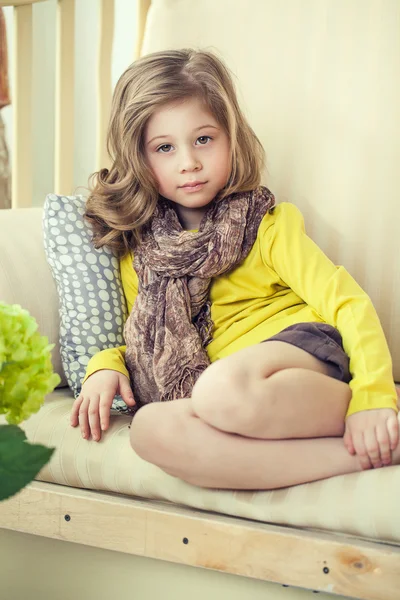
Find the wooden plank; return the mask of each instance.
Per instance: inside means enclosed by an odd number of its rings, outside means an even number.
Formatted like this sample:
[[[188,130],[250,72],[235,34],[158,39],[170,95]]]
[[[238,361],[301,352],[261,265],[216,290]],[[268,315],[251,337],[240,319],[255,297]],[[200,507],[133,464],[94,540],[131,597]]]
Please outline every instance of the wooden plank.
[[[366,600],[398,600],[400,585],[400,547],[365,541],[347,536],[321,533],[282,527],[189,509],[165,503],[85,490],[76,489],[40,482],[34,482],[16,496],[0,504],[0,527],[127,553],[210,569],[303,588]]]
[[[100,11],[100,18],[98,38],[98,51],[97,55],[98,59],[97,72],[97,96],[98,100],[97,113],[96,150],[96,170],[109,167],[110,162],[107,151],[106,144],[106,137],[110,113],[112,97],[112,85],[111,78],[112,56],[114,29],[114,0],[101,0]]]
[[[13,50],[14,56],[12,101],[13,105],[13,128],[14,142],[12,162],[12,208],[30,207],[32,203],[33,168],[32,164],[33,156],[32,121],[32,5],[15,7],[14,14],[14,45]]]
[[[147,18],[148,13],[151,4],[151,0],[137,0],[137,36],[135,50],[134,59],[138,59],[141,55],[142,48]]]
[[[75,43],[75,0],[58,0],[57,7],[56,66],[55,117],[55,193],[69,195],[73,193],[74,120],[74,65]]]

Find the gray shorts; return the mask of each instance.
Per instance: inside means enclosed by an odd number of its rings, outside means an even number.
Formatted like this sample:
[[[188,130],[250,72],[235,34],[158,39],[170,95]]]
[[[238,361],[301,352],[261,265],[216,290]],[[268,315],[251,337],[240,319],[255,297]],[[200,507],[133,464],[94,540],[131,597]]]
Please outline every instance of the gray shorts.
[[[343,348],[341,335],[337,329],[325,323],[313,322],[306,322],[290,326],[273,336],[263,341],[282,341],[293,345],[305,351],[331,366],[330,376],[349,384],[351,376],[349,369],[349,358]]]

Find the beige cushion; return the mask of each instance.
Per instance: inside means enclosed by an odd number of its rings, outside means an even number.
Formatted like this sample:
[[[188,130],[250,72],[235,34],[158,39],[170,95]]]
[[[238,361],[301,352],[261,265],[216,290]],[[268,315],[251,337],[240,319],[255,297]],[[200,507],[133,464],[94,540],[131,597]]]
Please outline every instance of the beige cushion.
[[[39,413],[30,418],[23,426],[30,441],[58,448],[49,464],[43,468],[37,479],[69,486],[108,491],[145,498],[163,500],[196,508],[272,523],[329,530],[400,544],[400,521],[398,517],[400,490],[400,467],[388,467],[383,469],[335,477],[322,481],[269,492],[214,490],[196,487],[169,475],[157,467],[141,459],[130,447],[128,426],[131,418],[123,416],[112,416],[110,427],[99,443],[83,440],[79,428],[72,428],[69,423],[70,412],[73,399],[72,393],[65,390],[58,390],[50,395]]]
[[[393,355],[396,379],[400,381],[400,256],[399,234],[400,214],[398,167],[400,163],[400,62],[397,2],[368,3],[368,9],[358,0],[339,2],[320,0],[278,2],[274,0],[200,0],[152,0],[141,54],[169,48],[204,47],[218,51],[236,75],[242,105],[267,152],[268,170],[263,182],[276,194],[278,201],[286,200],[295,203],[304,214],[307,228],[312,237],[337,264],[343,264],[369,293],[379,313]]]
[[[37,320],[39,332],[48,337],[50,343],[57,344],[52,352],[53,368],[60,376],[62,380],[58,387],[67,385],[61,362],[58,339],[59,331],[58,298],[56,287],[45,257],[42,233],[42,208],[27,208],[23,209],[8,209],[0,211],[0,300],[10,304],[19,304],[31,314]]]

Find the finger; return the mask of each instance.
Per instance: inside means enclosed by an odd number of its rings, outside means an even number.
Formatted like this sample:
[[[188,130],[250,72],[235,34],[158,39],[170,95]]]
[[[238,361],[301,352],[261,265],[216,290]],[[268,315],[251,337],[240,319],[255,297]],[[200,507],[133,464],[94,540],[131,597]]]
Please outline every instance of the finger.
[[[89,398],[84,398],[80,406],[79,411],[79,423],[82,437],[85,439],[89,439],[90,431],[88,420],[88,416]]]
[[[101,435],[100,428],[99,405],[100,400],[100,396],[97,394],[90,399],[88,410],[88,417],[91,434],[94,441],[100,440]]]
[[[136,403],[134,399],[133,393],[128,380],[127,378],[123,376],[120,380],[120,394],[123,399],[128,406],[134,406]]]
[[[72,406],[70,418],[70,423],[72,427],[76,427],[79,423],[79,411],[81,404],[83,400],[83,396],[79,395],[75,400]]]
[[[372,465],[365,445],[363,433],[361,432],[355,432],[353,435],[353,442],[355,450],[361,466],[363,470],[366,470],[372,468]]]
[[[349,430],[347,430],[344,436],[344,444],[350,455],[355,455],[355,450],[351,433]]]
[[[379,446],[381,459],[383,465],[390,465],[392,461],[392,457],[391,453],[389,431],[388,433],[387,423],[382,423],[376,426],[376,438]]]
[[[382,467],[382,461],[380,453],[380,448],[378,443],[377,436],[375,428],[366,430],[364,433],[364,439],[365,445],[368,455],[373,467],[376,468]]]
[[[106,431],[109,427],[110,415],[110,410],[114,396],[114,393],[110,394],[111,393],[102,393],[100,396],[99,414],[100,418],[100,425],[102,431]]]
[[[390,449],[395,450],[399,442],[399,421],[397,415],[394,415],[387,420],[387,429],[390,441]]]

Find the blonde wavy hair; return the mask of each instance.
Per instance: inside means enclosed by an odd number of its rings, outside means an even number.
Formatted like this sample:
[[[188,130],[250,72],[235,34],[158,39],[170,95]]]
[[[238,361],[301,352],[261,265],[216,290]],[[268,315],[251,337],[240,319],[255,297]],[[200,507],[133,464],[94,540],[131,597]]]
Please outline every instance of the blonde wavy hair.
[[[138,59],[122,74],[115,88],[107,137],[107,149],[112,162],[110,170],[104,168],[92,175],[90,181],[90,194],[87,200],[85,218],[93,230],[93,242],[96,248],[106,245],[120,258],[136,247],[141,238],[140,234],[142,226],[151,219],[157,205],[159,195],[156,181],[145,159],[144,138],[146,124],[154,112],[163,105],[191,97],[200,97],[226,132],[230,141],[232,168],[230,177],[226,185],[218,194],[217,201],[235,192],[251,191],[259,185],[265,158],[262,145],[247,121],[239,106],[231,74],[227,67],[211,51],[184,49],[157,52]]]

